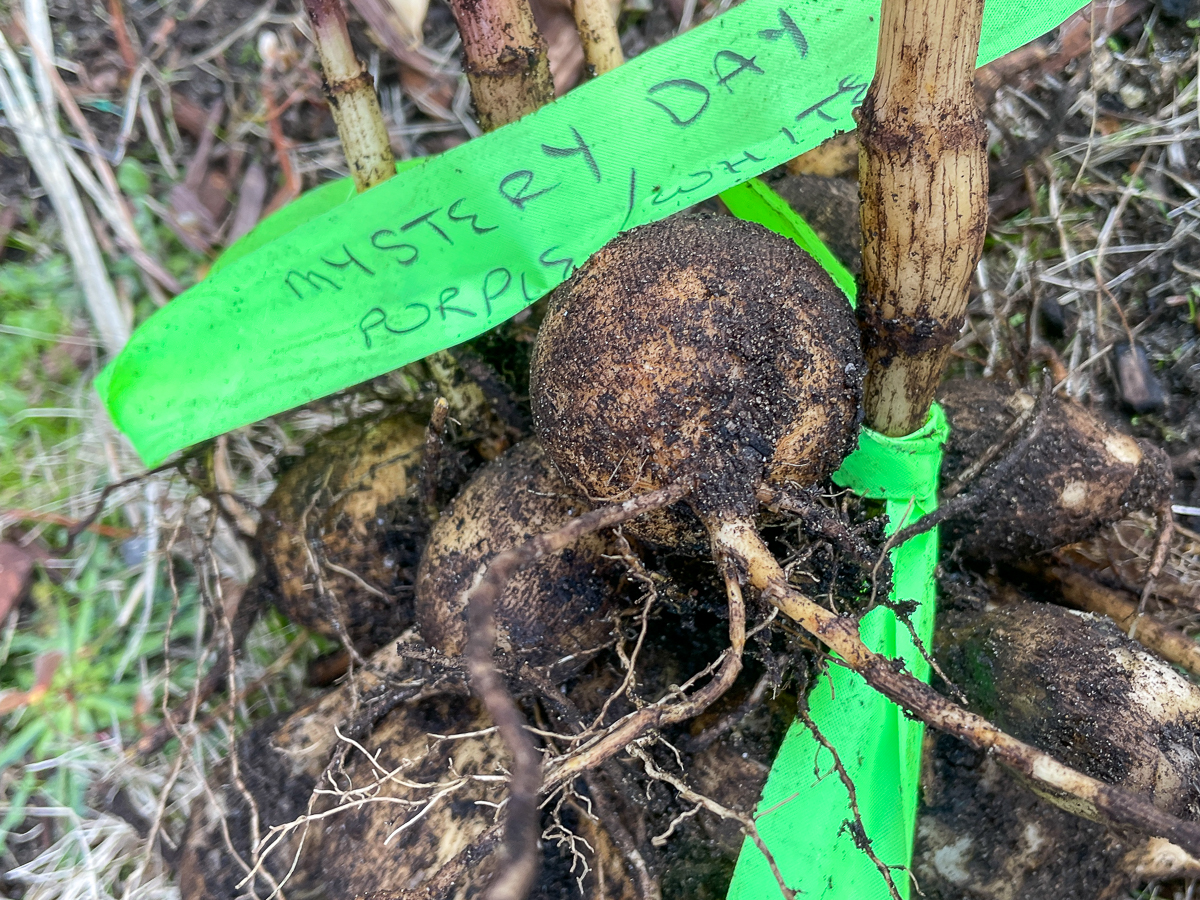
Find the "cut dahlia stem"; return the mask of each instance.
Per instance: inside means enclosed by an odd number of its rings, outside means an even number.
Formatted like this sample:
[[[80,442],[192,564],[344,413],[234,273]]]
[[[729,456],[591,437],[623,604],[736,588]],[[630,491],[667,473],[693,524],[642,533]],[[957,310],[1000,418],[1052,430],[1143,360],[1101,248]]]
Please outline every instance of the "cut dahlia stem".
[[[528,0],[451,0],[450,5],[462,38],[466,72],[481,128],[490,131],[523,117],[554,99],[554,88],[550,70],[547,44],[537,27]]]
[[[342,0],[305,0],[305,6],[311,23],[325,78],[325,90],[352,177],[359,193],[392,177],[395,173],[395,161],[372,78],[354,52],[349,35]]]
[[[585,65],[590,76],[595,77],[615,68],[625,62],[612,6],[609,0],[573,0],[572,9],[584,51]]]
[[[859,309],[868,369],[863,400],[868,426],[893,437],[908,434],[923,426],[948,355],[964,321],[971,278],[983,248],[987,219],[986,130],[972,90],[984,0],[883,0],[877,70],[862,107],[859,125],[861,214],[863,237],[863,281]]]

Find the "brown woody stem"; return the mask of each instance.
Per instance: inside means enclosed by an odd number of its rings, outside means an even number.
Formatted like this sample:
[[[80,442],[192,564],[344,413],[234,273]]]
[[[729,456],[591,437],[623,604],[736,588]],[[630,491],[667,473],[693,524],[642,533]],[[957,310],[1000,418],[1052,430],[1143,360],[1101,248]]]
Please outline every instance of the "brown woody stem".
[[[983,0],[883,0],[877,72],[860,111],[860,178],[864,285],[859,305],[868,365],[864,401],[868,426],[891,437],[909,434],[924,423],[951,346],[964,321],[970,281],[983,247],[987,217],[986,130],[972,90],[983,9]]]
[[[342,0],[305,0],[305,6],[311,23],[325,78],[325,90],[349,167],[357,189],[361,192],[392,177],[395,173],[395,161],[371,76],[356,56],[350,41]]]
[[[554,99],[554,89],[550,71],[547,44],[537,28],[528,0],[451,0],[450,4],[463,41],[466,71],[481,128],[490,131],[525,116]]]

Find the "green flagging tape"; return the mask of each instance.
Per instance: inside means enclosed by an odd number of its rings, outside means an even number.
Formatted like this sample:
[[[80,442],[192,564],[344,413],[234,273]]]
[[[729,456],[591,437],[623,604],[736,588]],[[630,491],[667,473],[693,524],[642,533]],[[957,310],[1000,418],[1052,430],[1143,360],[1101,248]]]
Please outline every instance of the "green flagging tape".
[[[789,887],[808,900],[883,900],[890,895],[878,868],[856,844],[848,795],[828,750],[818,743],[808,727],[799,719],[790,729],[769,774],[758,809],[757,827]],[[917,806],[923,724],[907,718],[897,706],[867,686],[859,675],[833,664],[808,697],[811,716],[823,736],[831,743],[855,788],[865,836],[879,859],[888,867],[903,898],[911,896],[907,868],[911,862]],[[891,438],[863,428],[857,449],[834,475],[835,482],[864,497],[885,500],[889,534],[935,508],[942,445],[949,431],[943,411],[935,405],[926,426],[907,437]],[[913,538],[890,553],[895,570],[891,600],[917,602],[910,621],[924,646],[929,647],[933,632],[937,530]],[[872,650],[904,661],[908,672],[927,682],[930,668],[906,628],[888,608],[880,606],[862,618],[859,632]],[[727,900],[773,900],[782,896],[776,880],[761,852],[747,838],[737,864]]]
[[[227,264],[151,316],[95,383],[113,420],[149,465],[177,449],[358,383],[472,337],[505,320],[559,284],[586,258],[622,230],[656,220],[735,186],[855,125],[850,111],[862,100],[874,72],[880,0],[747,0],[722,15],[638,57],[517,122],[430,159],[294,228],[284,218],[262,226],[261,247]],[[987,0],[979,60],[986,62],[1048,31],[1081,6],[1084,0]]]
[[[345,177],[324,184],[307,192],[268,217],[226,249],[213,263],[208,274],[210,278],[236,261],[313,219],[356,197],[357,193],[352,177]],[[412,168],[423,162],[422,158],[395,162],[397,174]]]
[[[731,213],[741,219],[757,223],[791,239],[818,261],[848,298],[852,306],[856,304],[857,288],[855,277],[824,244],[809,225],[791,209],[787,202],[760,180],[756,178],[722,192],[719,196]]]

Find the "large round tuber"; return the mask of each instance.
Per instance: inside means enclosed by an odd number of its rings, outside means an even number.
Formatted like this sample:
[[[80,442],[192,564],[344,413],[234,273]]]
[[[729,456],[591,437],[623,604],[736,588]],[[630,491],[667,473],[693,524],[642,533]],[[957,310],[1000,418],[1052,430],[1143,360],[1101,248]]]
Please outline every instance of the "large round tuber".
[[[858,329],[846,299],[814,260],[790,241],[754,224],[730,218],[677,217],[632,230],[606,245],[554,293],[538,337],[530,372],[534,425],[557,468],[571,484],[591,498],[620,499],[690,477],[698,485],[688,502],[702,518],[751,518],[756,507],[755,490],[764,480],[811,486],[829,475],[855,445],[863,371]]]
[[[477,575],[497,554],[558,526],[587,509],[552,468],[536,439],[521,443],[476,473],[433,528],[418,571],[416,586],[416,615],[419,631],[427,643],[451,657],[464,653],[468,636],[466,595]],[[513,575],[496,605],[497,645],[537,666],[603,646],[613,627],[606,617],[611,610],[621,569],[606,557],[615,551],[605,534],[592,534],[557,554],[548,555]]]

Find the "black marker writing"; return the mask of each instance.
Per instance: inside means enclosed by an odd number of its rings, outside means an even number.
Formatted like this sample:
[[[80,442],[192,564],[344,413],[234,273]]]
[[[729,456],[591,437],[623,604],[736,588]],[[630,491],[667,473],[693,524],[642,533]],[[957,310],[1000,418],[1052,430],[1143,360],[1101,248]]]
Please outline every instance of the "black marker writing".
[[[399,251],[400,255],[395,259],[401,266],[408,266],[414,263],[420,254],[416,245],[405,243],[385,243],[383,239],[385,236],[396,237],[395,232],[389,229],[383,229],[373,233],[370,238],[372,246],[381,251]]]
[[[720,164],[724,166],[726,170],[729,174],[737,174],[738,168],[748,162],[763,162],[761,158],[756,157],[748,151],[743,151],[743,158],[734,162],[721,159]]]
[[[430,218],[441,209],[439,207],[424,214],[416,218],[401,226],[401,231],[407,231],[423,223],[427,224],[443,239],[448,243],[453,244],[453,240]]]
[[[563,266],[562,280],[566,280],[574,272],[575,268],[573,260],[569,257],[558,259],[547,259],[547,256],[559,248],[556,245],[542,252],[539,256],[539,261],[543,266],[552,267],[559,265]]]
[[[778,40],[786,35],[791,39],[799,54],[802,58],[807,56],[809,47],[806,37],[783,7],[777,9],[779,20],[782,27],[778,29],[766,29],[759,31],[759,37],[769,41],[774,41]]]
[[[374,307],[363,316],[359,324],[359,329],[364,339],[365,345],[368,350],[372,348],[372,340],[370,332],[378,327],[382,327],[391,334],[402,335],[410,333],[422,327],[429,321],[431,313],[429,307],[422,303],[410,303],[404,309],[409,310],[421,310],[425,316],[420,321],[413,325],[406,327],[396,327],[389,322],[386,312],[381,307]]]
[[[664,110],[676,126],[684,127],[693,124],[706,109],[709,104],[710,96],[708,89],[691,79],[672,79],[652,86],[647,91],[649,102]],[[685,118],[680,115],[687,112],[689,104],[694,106],[698,101],[700,105]],[[661,95],[660,99],[655,99],[655,95]]]
[[[856,82],[852,80],[856,77],[852,75],[840,79],[838,89],[821,100],[796,115],[795,119],[798,123],[813,113],[830,122],[838,121],[836,117],[828,114],[824,109],[826,105],[846,94],[851,94],[853,103],[860,102],[870,84],[866,82]]]
[[[718,76],[718,84],[726,88],[729,93],[734,92],[728,83],[738,75],[748,71],[761,75],[765,74],[764,70],[755,63],[755,57],[745,57],[731,50],[720,50],[714,57],[713,70]],[[723,60],[732,62],[735,66],[723,74],[721,64]]]
[[[636,169],[631,167],[630,178],[630,185],[628,202],[626,215],[622,223],[621,228],[623,229],[629,220],[633,210],[636,198]]]
[[[529,170],[518,170],[504,177],[498,185],[498,190],[503,197],[519,209],[523,211],[526,205],[534,199],[554,189],[559,185],[555,184],[532,193],[525,193],[530,189],[535,177],[534,173]],[[518,182],[522,182],[515,192],[510,191],[510,187]]]
[[[490,317],[492,313],[492,301],[499,299],[509,288],[512,283],[512,276],[507,268],[495,268],[488,272],[484,279],[483,286],[483,294],[486,310],[486,315]],[[500,276],[497,279],[498,287],[493,283],[493,276]],[[499,284],[499,278],[504,280]]]
[[[350,265],[354,265],[370,276],[374,276],[375,272],[360,261],[350,252],[346,244],[342,244],[342,249],[346,256],[346,260],[339,263],[321,256],[321,262],[338,269],[344,269]]]
[[[686,177],[700,180],[689,186],[681,185],[669,194],[658,193],[652,199],[652,205],[657,206],[662,205],[678,197],[700,189],[706,186],[715,177],[710,170],[702,170],[690,174]]]
[[[539,298],[540,294],[530,295],[527,287],[526,278],[526,273],[522,272],[520,276],[520,281],[522,294],[527,304],[532,303]]]
[[[295,294],[297,298],[302,298],[302,291],[292,282],[293,278],[298,279],[308,284],[317,294],[323,290],[316,282],[321,281],[335,290],[341,289],[338,284],[326,276],[311,270],[305,274],[295,270],[290,270],[285,277],[284,282]]]
[[[478,214],[470,213],[459,215],[456,208],[468,198],[463,197],[457,200],[448,208],[447,215],[450,220],[455,222],[468,221],[475,234],[483,234],[497,229],[500,226],[493,226],[481,227],[478,223]]]
[[[453,312],[468,317],[476,317],[477,314],[473,311],[460,307],[448,305],[449,301],[457,297],[460,292],[457,287],[449,287],[442,290],[437,307],[443,321],[447,319],[447,312]]]
[[[602,181],[600,170],[590,148],[575,128],[571,127],[571,131],[577,143],[572,147],[565,148],[553,147],[546,144],[541,145],[542,152],[551,157],[567,157],[582,154],[593,176],[598,183]]]

